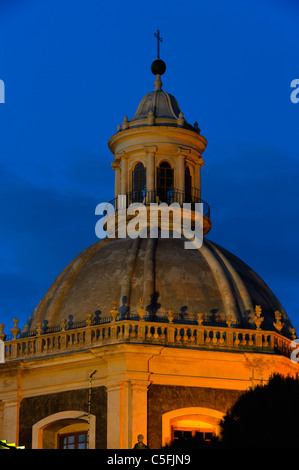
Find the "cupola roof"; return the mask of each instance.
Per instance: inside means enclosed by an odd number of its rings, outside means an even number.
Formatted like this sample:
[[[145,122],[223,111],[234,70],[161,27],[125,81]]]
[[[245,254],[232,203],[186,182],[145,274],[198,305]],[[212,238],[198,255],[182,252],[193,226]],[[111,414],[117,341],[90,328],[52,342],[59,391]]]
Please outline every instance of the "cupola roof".
[[[147,118],[151,111],[156,118],[162,118],[178,120],[181,112],[180,108],[176,99],[174,96],[162,90],[162,82],[159,74],[158,76],[157,74],[155,82],[155,89],[144,96],[140,102],[137,109],[135,114],[131,121],[134,121]]]

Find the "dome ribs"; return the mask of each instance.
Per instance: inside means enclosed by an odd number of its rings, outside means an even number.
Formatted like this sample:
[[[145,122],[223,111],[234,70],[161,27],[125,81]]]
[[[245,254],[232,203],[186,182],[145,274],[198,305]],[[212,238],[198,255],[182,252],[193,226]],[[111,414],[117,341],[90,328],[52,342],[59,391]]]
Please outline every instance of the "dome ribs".
[[[131,291],[132,281],[134,270],[136,259],[137,259],[141,242],[141,238],[139,237],[134,239],[132,245],[131,250],[127,259],[126,264],[126,273],[121,282],[121,292],[119,301],[119,305],[124,305],[129,306],[130,304]]]
[[[145,305],[148,310],[152,310],[155,306],[153,304],[155,297],[156,282],[155,281],[155,261],[156,251],[158,239],[149,238],[147,242],[144,260],[143,288],[143,296],[145,303]]]
[[[234,290],[239,299],[240,309],[241,320],[247,321],[246,315],[255,313],[254,312],[254,306],[244,283],[240,277],[236,270],[220,250],[218,250],[214,243],[212,248],[212,244],[206,239],[206,243],[210,249],[214,251],[221,260],[225,266],[227,270],[227,272],[231,278]]]

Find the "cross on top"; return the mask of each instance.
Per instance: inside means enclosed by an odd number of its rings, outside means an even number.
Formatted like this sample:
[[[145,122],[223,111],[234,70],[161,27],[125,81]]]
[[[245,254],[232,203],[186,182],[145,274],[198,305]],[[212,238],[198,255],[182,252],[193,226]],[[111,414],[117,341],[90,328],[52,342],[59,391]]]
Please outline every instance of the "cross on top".
[[[158,29],[157,31],[154,35],[157,39],[157,58],[161,58],[159,57],[160,49],[160,42],[164,42],[163,41],[162,37],[160,37],[160,32]]]

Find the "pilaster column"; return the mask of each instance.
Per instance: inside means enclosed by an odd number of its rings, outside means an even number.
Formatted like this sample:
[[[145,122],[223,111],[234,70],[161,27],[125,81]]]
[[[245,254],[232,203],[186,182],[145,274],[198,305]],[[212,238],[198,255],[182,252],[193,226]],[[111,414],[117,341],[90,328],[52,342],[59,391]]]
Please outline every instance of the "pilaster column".
[[[131,407],[132,413],[131,420],[132,420],[130,428],[131,428],[131,433],[129,433],[129,448],[132,448],[137,441],[137,436],[141,433],[144,437],[144,443],[148,445],[147,426],[147,392],[150,382],[144,381],[131,381]]]
[[[145,443],[147,443],[147,389],[150,382],[146,381],[132,380],[134,381],[117,381],[106,385],[107,391],[107,449],[131,449],[137,441],[137,435],[143,434]]]
[[[18,427],[19,419],[19,401],[17,397],[16,398],[12,398],[8,400],[3,400],[2,416],[3,416],[3,429],[1,438],[6,440],[9,443],[14,443],[19,444],[19,435],[18,437],[19,431]]]
[[[201,198],[201,166],[203,166],[199,163],[196,163],[195,167],[194,188],[196,188],[196,194],[193,195],[200,198]]]
[[[120,165],[121,171],[121,194],[125,195],[128,191],[128,179],[127,168],[128,168],[127,159],[126,160],[125,156],[122,156]]]
[[[128,413],[129,405],[128,401],[129,395],[129,383],[126,381],[117,381],[106,385],[107,393],[107,449],[124,449],[128,448],[128,435],[127,431]]]
[[[179,147],[177,151],[176,166],[176,184],[177,189],[184,192],[185,188],[185,162],[186,154],[189,152],[184,149],[180,147]]]
[[[111,166],[115,172],[115,199],[121,192],[121,172],[120,165],[119,161],[115,162],[112,162]]]
[[[157,150],[157,146],[145,146],[144,149],[146,153],[147,157],[146,172],[146,190],[149,191],[148,195],[150,199],[149,200],[148,202],[155,202],[154,198],[155,184],[155,155]]]

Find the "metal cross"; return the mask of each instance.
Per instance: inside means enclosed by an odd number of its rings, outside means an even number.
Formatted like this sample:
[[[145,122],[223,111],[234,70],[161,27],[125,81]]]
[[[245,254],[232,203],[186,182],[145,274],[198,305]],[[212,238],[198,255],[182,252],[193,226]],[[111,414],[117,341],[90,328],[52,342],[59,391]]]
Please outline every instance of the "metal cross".
[[[157,58],[161,58],[159,57],[160,49],[160,42],[164,42],[163,41],[162,37],[160,37],[160,32],[158,29],[157,31],[154,35],[157,39]]]

